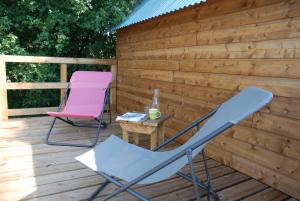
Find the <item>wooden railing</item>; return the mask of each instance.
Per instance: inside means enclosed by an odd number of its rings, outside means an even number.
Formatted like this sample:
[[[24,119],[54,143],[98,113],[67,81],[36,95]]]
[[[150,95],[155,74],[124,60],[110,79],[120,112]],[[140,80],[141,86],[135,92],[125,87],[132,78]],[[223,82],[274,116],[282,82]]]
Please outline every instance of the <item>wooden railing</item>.
[[[81,58],[52,57],[30,56],[1,55],[0,56],[0,121],[7,120],[9,116],[32,115],[43,114],[47,111],[52,111],[56,109],[56,107],[46,108],[32,108],[12,109],[8,109],[7,89],[8,90],[49,89],[61,89],[61,97],[64,92],[64,90],[67,86],[67,64],[83,64],[106,65],[111,65],[111,71],[113,74],[113,81],[111,85],[111,89],[110,98],[112,111],[115,112],[116,108],[116,81],[117,65],[117,61],[113,59],[103,59]],[[28,63],[51,64],[60,64],[60,82],[26,83],[6,83],[6,62],[18,63]]]

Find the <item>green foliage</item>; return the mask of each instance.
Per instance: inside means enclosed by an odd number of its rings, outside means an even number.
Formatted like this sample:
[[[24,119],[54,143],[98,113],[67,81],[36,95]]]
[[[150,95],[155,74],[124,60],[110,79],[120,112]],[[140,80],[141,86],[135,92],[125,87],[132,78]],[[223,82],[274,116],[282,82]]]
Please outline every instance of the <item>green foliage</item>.
[[[107,35],[107,29],[117,24],[127,15],[138,0],[42,0],[2,0],[0,3],[0,54],[27,55],[52,56],[78,57],[101,58],[111,58],[115,56],[115,33]],[[54,65],[20,64],[9,64],[7,76],[9,82],[35,82],[58,81],[59,72],[58,67]],[[58,100],[58,93],[54,91],[38,90],[30,91],[9,91],[10,108],[48,106],[57,104]],[[83,66],[73,66],[72,70],[79,69],[99,69],[99,67],[91,66]]]

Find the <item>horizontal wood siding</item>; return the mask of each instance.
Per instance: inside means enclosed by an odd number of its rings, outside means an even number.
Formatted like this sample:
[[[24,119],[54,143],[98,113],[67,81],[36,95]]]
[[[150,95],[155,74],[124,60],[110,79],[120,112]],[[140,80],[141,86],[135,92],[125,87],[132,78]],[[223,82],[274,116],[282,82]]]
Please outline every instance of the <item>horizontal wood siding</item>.
[[[166,135],[171,135],[210,110],[244,88],[253,85],[272,91],[274,95],[274,99],[268,106],[217,138],[207,146],[206,150],[209,156],[253,177],[290,195],[300,199],[300,11],[300,0],[211,0],[206,3],[119,30],[117,34],[117,54],[118,60],[117,89],[117,108],[119,113],[136,110],[143,111],[143,107],[151,102],[154,87],[161,89],[161,109],[163,113],[172,115],[172,119],[167,122]],[[184,141],[194,133],[190,132],[180,140]]]

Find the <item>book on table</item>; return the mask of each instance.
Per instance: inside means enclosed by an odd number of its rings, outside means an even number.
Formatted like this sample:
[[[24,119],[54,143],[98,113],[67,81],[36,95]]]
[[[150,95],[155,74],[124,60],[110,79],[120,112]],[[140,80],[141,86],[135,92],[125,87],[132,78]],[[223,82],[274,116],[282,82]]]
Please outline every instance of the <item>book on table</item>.
[[[144,120],[146,118],[146,114],[144,113],[130,112],[128,112],[120,116],[117,116],[116,120],[119,121],[125,121],[138,122]]]

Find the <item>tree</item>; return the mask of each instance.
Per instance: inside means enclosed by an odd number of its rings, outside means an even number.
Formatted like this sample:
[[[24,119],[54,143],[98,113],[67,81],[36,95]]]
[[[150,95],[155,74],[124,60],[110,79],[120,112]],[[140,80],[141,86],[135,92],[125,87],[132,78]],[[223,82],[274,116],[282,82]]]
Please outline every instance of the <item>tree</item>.
[[[38,0],[2,0],[0,3],[0,54],[30,55],[49,56],[83,57],[102,58],[111,58],[115,56],[115,33],[107,35],[107,29],[119,23],[131,10],[138,0],[46,0],[42,1]],[[29,65],[22,65],[10,64],[8,67],[8,81],[12,82],[53,81],[58,81],[58,68],[33,64]],[[58,104],[58,91],[38,91],[32,90],[30,91],[13,91],[9,92],[9,98],[15,100],[10,102],[9,108],[47,106]],[[42,93],[47,93],[47,98],[40,99]]]

